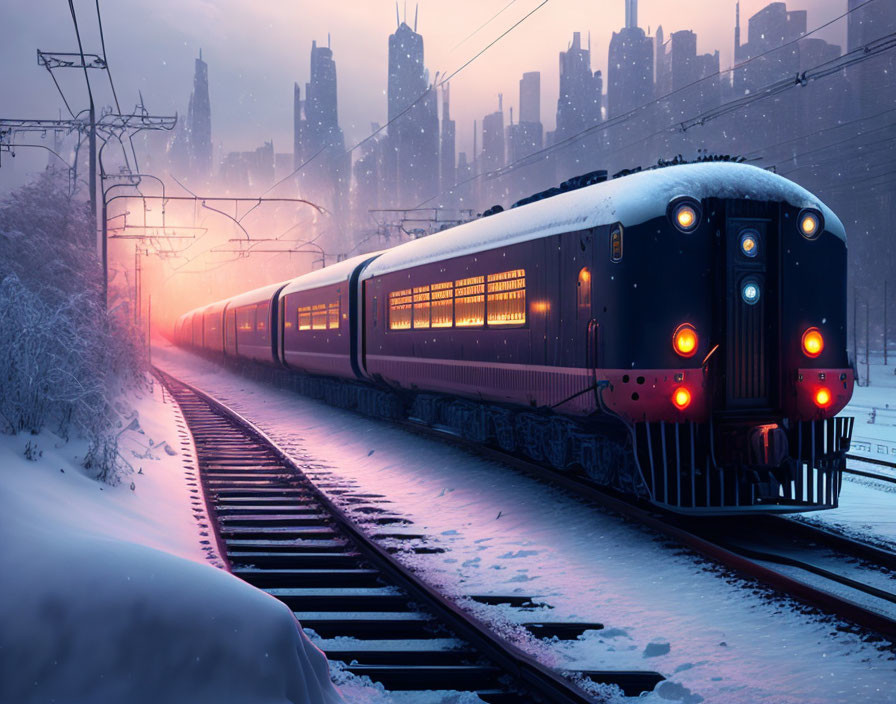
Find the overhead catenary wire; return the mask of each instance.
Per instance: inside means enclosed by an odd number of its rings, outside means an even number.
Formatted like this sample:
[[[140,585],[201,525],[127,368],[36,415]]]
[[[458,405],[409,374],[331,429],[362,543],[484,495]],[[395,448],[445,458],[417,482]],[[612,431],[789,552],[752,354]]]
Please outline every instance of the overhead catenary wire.
[[[865,0],[865,2],[850,8],[845,12],[803,34],[799,38],[789,41],[745,60],[728,68],[717,71],[648,101],[626,112],[590,126],[560,141],[527,155],[491,172],[480,172],[457,182],[448,188],[419,203],[414,207],[421,207],[460,187],[484,177],[495,178],[540,161],[562,148],[571,145],[589,135],[607,130],[626,122],[642,112],[700,84],[720,77],[725,74],[732,73],[770,54],[778,52],[824,29],[877,0]],[[675,129],[684,123],[678,120],[646,137],[640,135],[638,143]],[[753,102],[767,96],[758,91],[752,98]],[[861,47],[849,53],[856,54],[864,51],[866,47]],[[870,56],[859,57],[862,61]],[[828,61],[818,66],[827,66]]]
[[[543,0],[540,4],[496,38],[460,67],[441,80],[437,78],[433,85],[429,86],[425,91],[391,119],[358,142],[344,150],[343,155],[349,155],[375,137],[406,114],[435,91],[470,65],[537,11],[546,5],[551,0]],[[266,195],[276,188],[296,175],[329,147],[325,146],[288,174],[275,183],[264,192],[262,196]]]

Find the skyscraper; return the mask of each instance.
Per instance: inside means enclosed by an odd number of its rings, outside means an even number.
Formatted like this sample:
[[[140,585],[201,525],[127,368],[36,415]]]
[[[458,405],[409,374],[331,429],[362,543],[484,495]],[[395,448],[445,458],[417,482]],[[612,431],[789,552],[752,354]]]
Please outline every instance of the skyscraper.
[[[419,202],[437,194],[439,178],[439,132],[436,92],[429,86],[428,73],[425,68],[423,38],[416,31],[416,16],[413,29],[404,21],[398,21],[396,32],[389,37],[388,67],[388,142],[384,159],[384,183],[386,203],[399,207],[413,207]]]
[[[581,33],[574,32],[572,41],[567,50],[559,53],[559,94],[556,117],[556,129],[553,135],[554,143],[559,144],[598,124],[602,119],[601,109],[603,84],[601,72],[591,72],[590,37],[588,49],[581,46]],[[584,164],[588,153],[594,153],[601,135],[594,134],[585,139],[576,138],[555,155],[553,180],[562,181],[589,169]]]
[[[208,79],[208,64],[202,60],[202,52],[200,48],[199,56],[195,61],[195,65],[193,86],[188,113],[188,137],[191,171],[194,176],[201,180],[207,179],[211,176],[212,163],[211,115]]]
[[[637,24],[637,0],[626,0],[626,26],[618,32],[613,33],[609,48],[607,99],[608,116],[611,117],[625,113],[648,102],[652,98],[654,88],[653,77],[654,59],[653,42]]]
[[[456,129],[455,122],[450,117],[450,85],[446,85],[442,92],[442,113],[440,155],[440,193],[444,196],[448,190],[452,188],[456,181],[456,143]]]
[[[520,92],[519,115],[519,121],[529,123],[541,123],[540,114],[540,71],[529,72],[524,73],[519,83]]]
[[[322,204],[333,212],[340,212],[344,204],[348,188],[350,157],[345,151],[344,135],[338,123],[337,88],[337,72],[332,50],[329,46],[320,48],[313,40],[310,57],[310,79],[306,84],[304,101],[297,84],[294,88],[294,142],[296,146],[294,153],[295,169],[306,163],[299,174],[303,193]]]
[[[519,123],[508,126],[508,137],[509,163],[516,164],[543,147],[543,126],[540,119],[540,72],[526,72],[519,83],[520,90],[519,105]],[[514,169],[512,178],[515,192],[510,193],[513,199],[526,196],[553,183],[553,175],[546,179],[542,177],[546,170],[538,162],[531,164],[523,164]]]

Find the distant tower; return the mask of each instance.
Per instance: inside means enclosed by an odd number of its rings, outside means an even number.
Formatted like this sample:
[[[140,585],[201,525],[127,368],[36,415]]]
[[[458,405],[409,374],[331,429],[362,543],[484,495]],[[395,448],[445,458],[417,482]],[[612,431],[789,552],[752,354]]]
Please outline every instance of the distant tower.
[[[188,117],[188,134],[191,170],[194,175],[201,179],[210,178],[212,167],[211,115],[208,80],[208,64],[202,60],[202,52],[200,48],[199,57],[195,61],[195,67],[193,89],[190,100],[190,106]]]
[[[519,83],[520,93],[519,122],[540,123],[540,72],[535,71],[524,73]]]
[[[625,113],[648,102],[654,94],[654,44],[641,27],[627,23],[637,16],[635,0],[627,0],[627,10],[626,14],[627,26],[612,35],[609,47],[607,98],[608,116],[611,117]]]
[[[629,29],[638,28],[637,15],[637,0],[626,0],[625,13],[625,27]]]
[[[387,97],[388,101],[388,142],[384,159],[384,182],[386,202],[399,207],[412,207],[422,200],[437,194],[439,178],[439,133],[437,95],[429,85],[429,78],[424,63],[423,37],[402,20],[393,34],[389,36]]]
[[[456,180],[455,160],[456,146],[456,130],[455,121],[450,118],[450,84],[446,84],[442,92],[442,111],[440,157],[440,190],[443,194],[455,184]]]
[[[296,145],[294,160],[296,167],[316,157],[299,175],[305,192],[319,200],[335,212],[344,212],[348,189],[350,158],[345,152],[344,135],[338,123],[337,84],[337,71],[331,46],[321,47],[313,40],[310,57],[310,80],[306,84],[304,101],[301,100],[298,84],[294,89],[294,140]]]
[[[740,4],[738,0],[736,3],[736,19],[734,33],[734,59],[735,63],[738,63],[740,56],[741,38],[740,15]]]

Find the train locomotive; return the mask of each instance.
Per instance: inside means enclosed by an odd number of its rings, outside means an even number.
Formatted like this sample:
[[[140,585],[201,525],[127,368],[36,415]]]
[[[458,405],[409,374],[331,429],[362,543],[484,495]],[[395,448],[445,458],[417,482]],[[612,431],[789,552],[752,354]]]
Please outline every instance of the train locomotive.
[[[187,313],[175,323],[175,341],[225,359],[285,370],[280,377],[312,394],[364,412],[437,426],[565,470],[583,472],[600,484],[676,512],[698,514],[805,511],[836,507],[853,420],[837,416],[850,399],[855,377],[846,353],[846,237],[841,220],[811,193],[776,174],[745,164],[720,162],[676,165],[633,173],[538,199],[381,252],[364,255]]]

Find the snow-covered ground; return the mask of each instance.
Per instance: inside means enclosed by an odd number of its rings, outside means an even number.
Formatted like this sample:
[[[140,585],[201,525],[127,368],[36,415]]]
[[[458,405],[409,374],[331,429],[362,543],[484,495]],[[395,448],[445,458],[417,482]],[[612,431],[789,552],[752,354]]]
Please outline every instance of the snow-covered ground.
[[[203,388],[240,411],[267,432],[311,474],[332,476],[337,483],[388,496],[390,512],[413,520],[412,531],[425,533],[446,552],[403,557],[428,579],[459,597],[486,593],[527,595],[545,606],[533,611],[478,605],[469,607],[549,664],[562,669],[654,669],[668,677],[645,701],[815,703],[888,701],[896,684],[896,662],[891,652],[866,641],[839,622],[741,581],[640,527],[590,506],[565,491],[552,489],[513,470],[441,443],[229,373],[217,365],[167,345],[154,350],[154,360],[172,373]],[[605,629],[588,631],[576,641],[533,641],[513,624],[538,620],[600,622]]]
[[[158,386],[129,400],[138,411],[134,425],[121,434],[122,454],[135,470],[114,487],[86,476],[76,457],[86,449],[81,442],[65,443],[48,431],[38,436],[0,436],[0,703],[243,702],[328,704],[342,701],[330,681],[326,660],[301,631],[290,611],[278,601],[212,565],[219,561],[198,488],[187,470],[193,447],[179,429],[177,408]],[[24,457],[29,445],[33,460]]]
[[[852,475],[844,475],[839,509],[804,514],[801,519],[836,529],[846,534],[869,540],[896,549],[896,485]],[[871,386],[856,387],[850,403],[841,414],[855,418],[851,454],[896,463],[896,372],[896,365],[883,366],[882,359],[872,359],[871,371]],[[879,465],[851,461],[850,463],[874,473],[896,476],[896,471]],[[863,365],[859,371],[865,380],[865,369]]]

